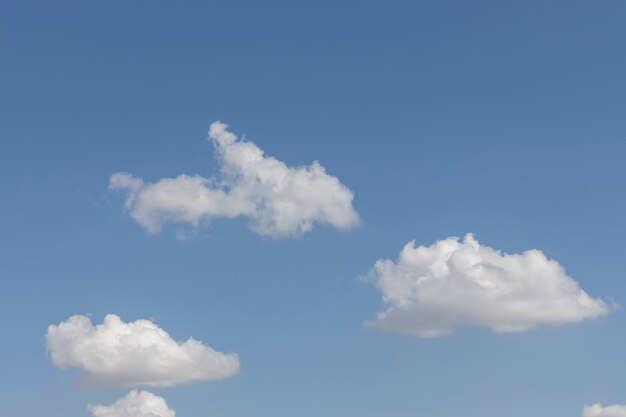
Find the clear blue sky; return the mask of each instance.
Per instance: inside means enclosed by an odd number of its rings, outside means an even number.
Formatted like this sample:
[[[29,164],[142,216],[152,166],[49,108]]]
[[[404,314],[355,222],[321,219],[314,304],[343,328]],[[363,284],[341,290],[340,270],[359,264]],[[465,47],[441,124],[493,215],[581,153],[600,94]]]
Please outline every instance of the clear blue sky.
[[[495,334],[484,328],[464,328],[444,337],[425,339],[363,327],[382,307],[377,288],[360,280],[380,258],[394,259],[410,239],[427,246],[438,240],[471,232],[484,244],[511,253],[537,247],[559,262],[589,294],[626,304],[624,240],[626,203],[626,3],[615,1],[260,2],[54,1],[6,0],[0,3],[0,280],[0,416],[82,417],[87,403],[110,403],[128,391],[75,388],[75,372],[55,369],[45,353],[45,328],[74,314],[92,313],[95,323],[111,312],[128,321],[150,317],[179,340],[192,336],[220,350],[238,352],[242,366],[241,374],[220,382],[155,389],[181,417],[578,417],[584,403],[626,403],[626,316],[621,309],[597,320],[508,334]],[[291,167],[318,161],[352,191],[362,225],[346,232],[322,226],[296,239],[274,239],[251,233],[245,220],[216,220],[186,241],[177,240],[174,227],[152,236],[123,213],[123,196],[106,191],[111,173],[125,170],[150,181],[183,173],[211,176],[219,169],[205,132],[218,119]]]

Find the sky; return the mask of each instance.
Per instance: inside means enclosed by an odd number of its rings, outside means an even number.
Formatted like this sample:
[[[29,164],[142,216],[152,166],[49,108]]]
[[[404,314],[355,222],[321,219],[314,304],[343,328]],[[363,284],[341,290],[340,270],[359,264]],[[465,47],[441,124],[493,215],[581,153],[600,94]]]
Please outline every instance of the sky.
[[[46,1],[0,1],[0,319],[0,415],[16,417],[592,417],[626,416],[626,326],[625,236],[626,135],[626,3],[614,1],[496,1],[282,2]]]

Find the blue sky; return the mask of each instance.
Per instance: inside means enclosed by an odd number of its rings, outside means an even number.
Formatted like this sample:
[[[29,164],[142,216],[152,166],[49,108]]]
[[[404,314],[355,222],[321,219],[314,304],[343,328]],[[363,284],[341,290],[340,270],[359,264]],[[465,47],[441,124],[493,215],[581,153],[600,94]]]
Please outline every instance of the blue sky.
[[[540,326],[523,332],[495,333],[484,327],[463,327],[438,338],[422,338],[363,326],[384,308],[377,286],[363,280],[378,259],[395,259],[409,240],[425,246],[470,232],[484,245],[512,254],[535,248],[560,263],[590,296],[626,304],[623,248],[626,170],[626,90],[626,5],[615,1],[495,2],[256,2],[68,1],[7,1],[0,3],[0,134],[1,140],[0,293],[0,414],[8,416],[88,417],[87,403],[109,404],[128,392],[127,388],[101,389],[75,387],[77,372],[55,369],[46,350],[46,327],[88,312],[96,324],[111,312],[128,322],[150,318],[179,341],[193,337],[222,352],[238,352],[242,371],[223,381],[149,389],[176,410],[177,416],[242,417],[577,417],[586,403],[625,404],[626,317],[620,308],[600,318],[559,326]],[[247,218],[215,219],[200,228],[167,224],[159,234],[150,234],[123,211],[124,193],[108,191],[110,175],[123,170],[152,183],[181,174],[219,177],[220,165],[206,131],[218,119],[291,168],[317,161],[351,191],[361,224],[346,231],[322,224],[297,237],[275,238],[251,232]]]

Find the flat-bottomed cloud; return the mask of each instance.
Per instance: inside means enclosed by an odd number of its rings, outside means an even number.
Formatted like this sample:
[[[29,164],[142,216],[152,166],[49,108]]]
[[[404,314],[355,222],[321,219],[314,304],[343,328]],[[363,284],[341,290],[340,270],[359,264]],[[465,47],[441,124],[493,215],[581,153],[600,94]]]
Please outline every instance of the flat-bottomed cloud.
[[[138,320],[134,322],[125,323],[118,316],[111,314],[106,316],[102,324],[94,326],[88,316],[76,315],[57,325],[49,325],[46,337],[47,349],[51,356],[54,365],[62,369],[80,368],[85,374],[79,382],[83,385],[101,387],[123,387],[142,386],[165,387],[177,384],[219,380],[235,375],[241,369],[237,353],[221,353],[192,338],[184,342],[178,342],[172,339],[168,333],[149,320]]]
[[[539,250],[529,250],[519,254],[504,254],[492,248],[481,245],[469,233],[462,242],[456,238],[441,240],[429,247],[423,246],[415,247],[414,241],[407,244],[402,250],[397,261],[379,259],[371,272],[380,291],[386,308],[378,314],[376,320],[365,323],[384,329],[416,335],[422,337],[433,337],[447,333],[460,326],[485,326],[496,332],[513,332],[522,331],[540,325],[556,325],[576,322],[606,314],[610,309],[603,300],[593,298],[583,291],[575,280],[568,276],[558,262],[549,259]]]
[[[584,407],[582,417],[626,417],[626,405],[613,405],[605,407],[600,404],[596,404]]]
[[[176,414],[174,410],[170,409],[166,402],[163,398],[146,391],[137,391],[135,390],[130,392],[125,396],[119,399],[113,405],[88,405],[87,410],[95,417],[175,417]]]
[[[151,233],[158,233],[167,222],[185,223],[196,227],[202,223],[215,218],[232,218],[243,216],[251,219],[251,228],[258,234],[276,237],[296,236],[311,230],[315,224],[328,224],[340,229],[348,229],[358,224],[360,218],[352,205],[353,193],[334,176],[327,174],[325,169],[317,161],[307,166],[289,167],[283,162],[268,156],[254,143],[240,139],[227,130],[228,125],[216,121],[210,125],[209,136],[213,142],[220,166],[221,178],[207,178],[200,176],[181,175],[148,183],[128,173],[120,172],[113,174],[110,179],[109,189],[127,191],[125,207],[133,218]]]

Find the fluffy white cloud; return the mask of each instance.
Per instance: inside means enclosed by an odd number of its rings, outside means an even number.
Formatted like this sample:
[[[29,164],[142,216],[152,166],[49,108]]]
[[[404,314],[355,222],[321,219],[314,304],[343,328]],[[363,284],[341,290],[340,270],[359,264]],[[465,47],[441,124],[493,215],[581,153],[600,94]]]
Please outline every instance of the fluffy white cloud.
[[[251,219],[251,228],[257,233],[274,237],[299,235],[312,229],[316,223],[325,223],[341,229],[353,228],[359,221],[358,213],[352,207],[353,193],[335,177],[328,174],[317,161],[307,166],[291,167],[272,157],[265,156],[262,150],[252,142],[239,139],[227,129],[228,125],[215,121],[210,127],[209,136],[213,142],[220,167],[221,179],[198,176],[180,175],[174,178],[162,179],[154,183],[147,183],[131,174],[119,172],[112,175],[109,186],[110,190],[125,190],[127,194],[125,207],[133,218],[152,233],[158,232],[166,222],[180,222],[198,226],[201,222],[216,218],[230,218],[245,216]]]
[[[163,398],[146,391],[138,391],[134,390],[118,400],[113,404],[108,406],[104,405],[88,405],[88,411],[95,417],[175,417],[175,411],[169,408],[166,402]]]
[[[217,351],[192,338],[184,342],[176,342],[163,330],[149,320],[138,320],[134,322],[125,323],[117,315],[107,315],[102,324],[94,326],[88,316],[76,315],[57,325],[49,325],[46,337],[47,349],[51,356],[54,365],[62,369],[80,368],[85,374],[80,383],[90,386],[126,387],[143,385],[147,386],[166,387],[181,383],[219,380],[236,374],[240,368],[238,355],[234,353],[225,354]]]
[[[582,417],[626,417],[626,405],[613,405],[604,407],[600,404],[596,404],[584,407]]]
[[[525,330],[538,325],[555,325],[574,322],[606,314],[610,308],[602,300],[592,298],[580,288],[577,282],[567,275],[559,263],[549,259],[539,250],[529,250],[519,254],[504,254],[492,248],[480,245],[469,233],[461,242],[457,237],[439,241],[428,247],[423,246],[415,247],[414,241],[408,243],[402,250],[397,261],[378,259],[371,273],[382,294],[386,309],[378,313],[376,321],[366,323],[381,328],[426,337],[433,337],[447,333],[460,326],[486,326],[496,332],[513,332]]]

